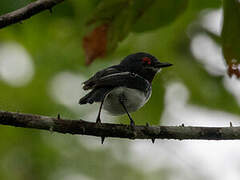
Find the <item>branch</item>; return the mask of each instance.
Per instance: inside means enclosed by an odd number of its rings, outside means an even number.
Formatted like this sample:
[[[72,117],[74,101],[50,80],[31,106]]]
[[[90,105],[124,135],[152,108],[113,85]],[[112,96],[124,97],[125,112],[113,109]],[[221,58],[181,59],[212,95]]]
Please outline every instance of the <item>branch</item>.
[[[23,20],[27,19],[36,14],[47,9],[49,9],[51,13],[51,8],[57,4],[58,4],[65,0],[38,0],[36,1],[31,3],[24,7],[9,13],[0,16],[0,29],[15,23],[21,22]]]
[[[186,126],[188,127],[180,126],[149,126],[148,124],[145,126],[136,126],[133,130],[129,125],[117,124],[105,123],[99,124],[82,120],[71,120],[61,119],[59,115],[57,118],[37,115],[17,113],[10,112],[0,111],[0,124],[5,125],[28,128],[39,129],[58,132],[61,133],[79,134],[84,135],[97,136],[102,137],[102,143],[105,137],[125,138],[134,139],[150,139],[154,142],[155,139],[177,139],[181,140],[186,139],[194,139],[217,140],[229,140],[240,139],[240,127],[232,127],[231,122],[229,127],[196,127]]]

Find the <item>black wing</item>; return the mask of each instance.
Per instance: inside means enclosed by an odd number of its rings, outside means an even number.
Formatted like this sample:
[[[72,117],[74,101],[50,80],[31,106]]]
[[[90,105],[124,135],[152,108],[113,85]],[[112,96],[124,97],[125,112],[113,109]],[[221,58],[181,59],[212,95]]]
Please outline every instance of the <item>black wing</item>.
[[[100,79],[108,75],[114,74],[116,73],[120,73],[121,71],[120,69],[115,66],[110,66],[112,67],[109,67],[98,72],[89,79],[86,81],[82,83],[84,84],[83,89],[86,90],[93,89],[96,85],[99,79]]]
[[[93,88],[112,87],[117,87],[122,86],[126,87],[140,90],[146,92],[151,88],[151,84],[146,80],[140,76],[136,74],[129,72],[119,72],[121,73],[116,73],[104,76],[98,79],[98,81],[96,81],[93,87]]]
[[[98,78],[91,87],[94,89],[82,98],[80,99],[79,104],[84,104],[88,103],[99,102],[103,100],[106,95],[107,94],[113,89],[116,87],[122,86],[126,87],[140,90],[149,95],[150,90],[151,88],[151,84],[146,80],[140,76],[136,74],[128,72],[119,72],[121,73],[108,74],[110,75],[103,76]]]
[[[114,88],[105,87],[107,88],[102,87],[104,88],[98,88],[94,89],[79,100],[79,104],[85,104],[89,103],[92,104],[94,102],[100,102],[105,98],[106,94],[107,94]]]

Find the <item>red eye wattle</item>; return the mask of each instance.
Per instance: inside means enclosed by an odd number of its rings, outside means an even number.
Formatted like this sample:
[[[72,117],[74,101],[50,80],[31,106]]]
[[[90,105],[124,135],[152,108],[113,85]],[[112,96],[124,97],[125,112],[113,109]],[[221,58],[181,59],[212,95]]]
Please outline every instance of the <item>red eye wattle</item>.
[[[148,57],[144,57],[143,56],[142,61],[148,63],[146,64],[151,64],[151,59]]]

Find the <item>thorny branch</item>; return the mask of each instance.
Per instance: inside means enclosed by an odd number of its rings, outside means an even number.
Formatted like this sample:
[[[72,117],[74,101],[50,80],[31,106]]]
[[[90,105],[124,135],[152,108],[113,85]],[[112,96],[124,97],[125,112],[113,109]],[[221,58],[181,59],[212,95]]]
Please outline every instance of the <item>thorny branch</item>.
[[[34,2],[33,2],[22,8],[16,10],[12,12],[0,16],[0,29],[15,23],[21,22],[23,20],[30,18],[30,17],[43,11],[48,9],[51,12],[52,7],[60,3],[65,0],[38,0]]]
[[[148,124],[144,125],[137,126],[133,129],[128,125],[118,124],[104,123],[100,124],[86,121],[82,120],[73,120],[61,119],[59,115],[56,118],[44,116],[29,114],[16,113],[10,112],[0,111],[0,124],[5,125],[28,128],[39,129],[63,133],[75,134],[95,136],[101,137],[103,142],[105,137],[123,138],[134,139],[151,139],[153,143],[155,139],[175,139],[182,140],[191,139],[214,140],[229,140],[240,139],[240,127],[233,127],[231,123],[229,127],[195,127],[180,125],[182,126],[149,126]]]

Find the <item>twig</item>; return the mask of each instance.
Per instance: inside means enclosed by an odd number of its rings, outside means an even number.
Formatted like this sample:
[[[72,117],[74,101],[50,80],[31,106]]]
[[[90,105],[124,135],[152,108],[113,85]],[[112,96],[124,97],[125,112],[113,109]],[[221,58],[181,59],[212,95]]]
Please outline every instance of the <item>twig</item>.
[[[27,19],[36,14],[47,9],[51,11],[53,6],[60,3],[65,0],[38,0],[36,1],[31,3],[24,7],[9,13],[0,16],[0,29],[15,23],[22,22],[22,20],[23,20]]]
[[[47,130],[53,132],[65,133],[86,135],[102,137],[128,138],[131,139],[177,139],[181,140],[188,139],[194,139],[217,140],[229,140],[240,139],[240,127],[202,127],[180,126],[137,126],[133,129],[128,125],[118,124],[104,123],[100,124],[81,120],[68,120],[57,117],[56,118],[52,117],[42,116],[38,115],[17,113],[10,112],[0,111],[0,124],[5,125],[28,128]]]

